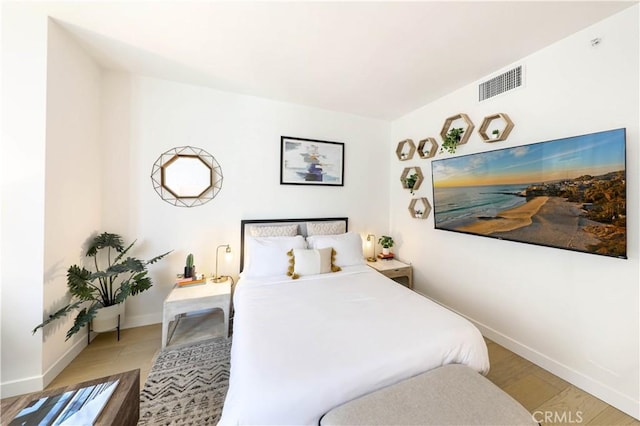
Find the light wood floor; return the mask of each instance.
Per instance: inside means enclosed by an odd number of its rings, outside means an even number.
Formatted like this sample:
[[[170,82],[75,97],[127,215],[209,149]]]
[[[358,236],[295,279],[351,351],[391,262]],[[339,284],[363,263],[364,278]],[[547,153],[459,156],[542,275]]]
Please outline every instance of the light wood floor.
[[[543,424],[602,425],[608,426],[619,425],[640,425],[638,421],[526,360],[492,341],[487,340],[491,365],[491,370],[487,377],[494,383],[521,403],[526,409],[535,414],[535,418]],[[153,363],[154,356],[161,346],[161,324],[122,330],[120,342],[116,341],[115,332],[99,334],[81,353],[47,388],[48,389],[138,368],[142,371],[140,381],[142,387]]]

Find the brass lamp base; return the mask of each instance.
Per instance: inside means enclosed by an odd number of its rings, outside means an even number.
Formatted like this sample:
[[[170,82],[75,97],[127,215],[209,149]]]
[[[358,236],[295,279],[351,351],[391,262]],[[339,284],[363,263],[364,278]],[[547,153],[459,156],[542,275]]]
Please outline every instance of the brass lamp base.
[[[375,262],[378,260],[374,257],[367,257],[366,261],[367,260],[369,262]]]
[[[229,278],[226,276],[222,276],[218,277],[215,277],[211,280],[215,283],[220,283],[225,281]]]

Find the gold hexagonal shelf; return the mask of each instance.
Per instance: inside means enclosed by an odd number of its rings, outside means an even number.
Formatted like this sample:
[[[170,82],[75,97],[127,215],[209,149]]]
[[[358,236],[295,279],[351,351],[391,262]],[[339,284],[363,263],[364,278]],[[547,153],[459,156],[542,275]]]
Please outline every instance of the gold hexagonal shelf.
[[[427,198],[422,197],[418,198],[412,199],[409,205],[408,209],[410,214],[413,218],[422,219],[426,219],[429,215],[432,208]]]
[[[396,149],[396,154],[399,160],[403,161],[410,160],[413,156],[416,150],[416,147],[412,139],[406,139],[399,142]],[[408,146],[408,151],[406,150]]]
[[[498,113],[485,117],[478,131],[479,134],[484,141],[489,143],[506,140],[514,126],[513,122],[510,119],[507,114],[502,113]],[[501,126],[491,126],[491,123],[497,120],[501,120],[503,122]],[[487,135],[487,130],[492,127],[491,133]]]
[[[418,147],[418,155],[423,159],[434,157],[439,147],[438,143],[435,139],[431,137],[427,137],[427,138],[420,141]]]
[[[464,131],[458,145],[466,144],[475,126],[466,114],[462,113],[453,116],[449,117],[445,120],[444,124],[440,133],[442,140],[444,141],[453,123],[457,120],[462,120],[467,126],[463,127]]]
[[[409,189],[413,192],[419,189],[420,186],[424,179],[424,177],[421,171],[420,167],[408,167],[404,169],[400,179],[401,179],[402,187],[405,189]],[[410,184],[407,179],[410,175],[411,172],[411,175],[415,174],[416,178],[414,183],[411,188]]]

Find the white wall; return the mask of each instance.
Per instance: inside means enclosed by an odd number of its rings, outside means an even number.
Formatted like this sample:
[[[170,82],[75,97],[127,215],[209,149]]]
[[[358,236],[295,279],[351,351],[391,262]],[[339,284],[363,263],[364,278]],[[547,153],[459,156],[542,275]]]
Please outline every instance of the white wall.
[[[199,272],[213,273],[216,245],[231,243],[237,255],[231,264],[221,264],[221,272],[237,276],[239,259],[239,223],[242,218],[349,216],[351,229],[363,233],[388,231],[388,165],[386,161],[390,127],[389,122],[226,93],[198,87],[113,72],[105,73],[53,22],[47,39],[47,17],[35,7],[3,5],[3,127],[2,162],[2,396],[8,396],[40,390],[85,346],[82,334],[64,343],[68,323],[58,323],[32,336],[31,329],[66,300],[65,268],[81,260],[84,243],[91,233],[106,230],[122,234],[127,241],[139,240],[133,254],[146,258],[173,249],[172,256],[150,268],[155,285],[150,291],[128,300],[126,327],[161,322],[162,302],[172,287],[175,274],[182,271],[186,254],[193,251]],[[189,209],[173,207],[157,197],[150,179],[152,165],[162,152],[180,145],[199,146],[214,155],[223,168],[224,182],[218,197],[203,206]],[[345,142],[345,187],[280,186],[279,181],[280,135]],[[380,209],[372,214],[371,205]]]
[[[3,4],[2,9],[2,136],[1,171],[2,175],[1,244],[1,365],[2,397],[31,391],[41,387],[42,335],[31,336],[31,329],[42,320],[43,304],[43,294],[45,171],[46,74],[47,30],[47,20],[45,16],[32,14],[27,10],[14,4]]]
[[[526,73],[525,87],[481,103],[477,103],[477,84],[469,85],[392,123],[391,153],[401,139],[412,138],[416,141],[432,135],[438,139],[445,118],[460,112],[467,113],[478,128],[485,116],[499,112],[507,113],[516,125],[507,141],[487,146],[475,131],[469,142],[458,149],[458,155],[531,143],[622,127],[627,129],[628,260],[624,260],[435,230],[432,213],[427,220],[410,219],[406,209],[411,198],[397,180],[405,166],[421,166],[426,180],[416,195],[432,200],[430,159],[409,162],[391,161],[391,232],[400,242],[397,251],[400,257],[413,262],[416,290],[462,313],[477,323],[487,336],[626,412],[639,417],[639,255],[638,245],[639,167],[639,6],[635,6],[522,60]],[[603,40],[593,49],[589,41],[597,36]]]
[[[231,264],[221,264],[221,273],[237,275],[239,259],[240,220],[246,218],[265,218],[349,216],[351,231],[380,233],[388,230],[388,172],[387,151],[390,127],[388,122],[218,91],[196,86],[107,71],[103,81],[104,144],[108,149],[105,158],[105,192],[103,200],[103,229],[123,234],[129,240],[138,238],[136,254],[147,258],[169,250],[175,250],[169,257],[149,269],[155,284],[152,289],[128,300],[126,326],[161,322],[162,302],[172,287],[176,273],[182,272],[186,255],[192,251],[198,272],[212,273],[215,267],[215,250],[218,245],[230,243],[235,254]],[[186,145],[197,146],[212,154],[221,166],[224,177],[222,189],[213,200],[199,207],[181,208],[166,203],[154,191],[150,177],[153,164],[162,153],[172,148]],[[345,142],[345,168],[344,187],[295,186],[279,184],[280,139],[281,135],[341,142]]]
[[[91,232],[99,229],[102,171],[95,166],[100,164],[100,116],[99,111],[100,69],[58,26],[35,8],[14,3],[3,5],[3,114],[2,167],[2,397],[10,396],[42,389],[86,345],[84,335],[68,342],[63,341],[71,322],[58,323],[32,336],[31,331],[47,315],[67,303],[66,269],[69,264],[78,262],[82,256],[81,246]]]
[[[85,262],[83,244],[91,234],[100,230],[102,195],[100,90],[101,92],[101,72],[98,66],[57,23],[50,21],[48,36],[47,77],[47,113],[45,183],[45,246],[44,269],[44,310],[45,316],[59,309],[67,303],[69,299],[66,277],[67,267]],[[43,368],[46,383],[50,382],[86,344],[86,329],[82,331],[65,343],[66,332],[73,324],[73,315],[44,328],[44,332],[37,335],[44,337]]]

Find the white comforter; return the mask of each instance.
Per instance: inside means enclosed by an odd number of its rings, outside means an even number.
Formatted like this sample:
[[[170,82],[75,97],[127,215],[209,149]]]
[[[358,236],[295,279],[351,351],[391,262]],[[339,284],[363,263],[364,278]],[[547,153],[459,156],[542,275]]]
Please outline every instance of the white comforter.
[[[411,291],[364,265],[347,268],[342,272],[292,280],[286,276],[260,281],[241,279],[234,295],[235,311],[231,357],[230,384],[220,424],[317,425],[321,416],[333,408],[355,398],[423,372],[448,363],[466,364],[484,374],[490,369],[486,345],[479,331],[466,319]]]

